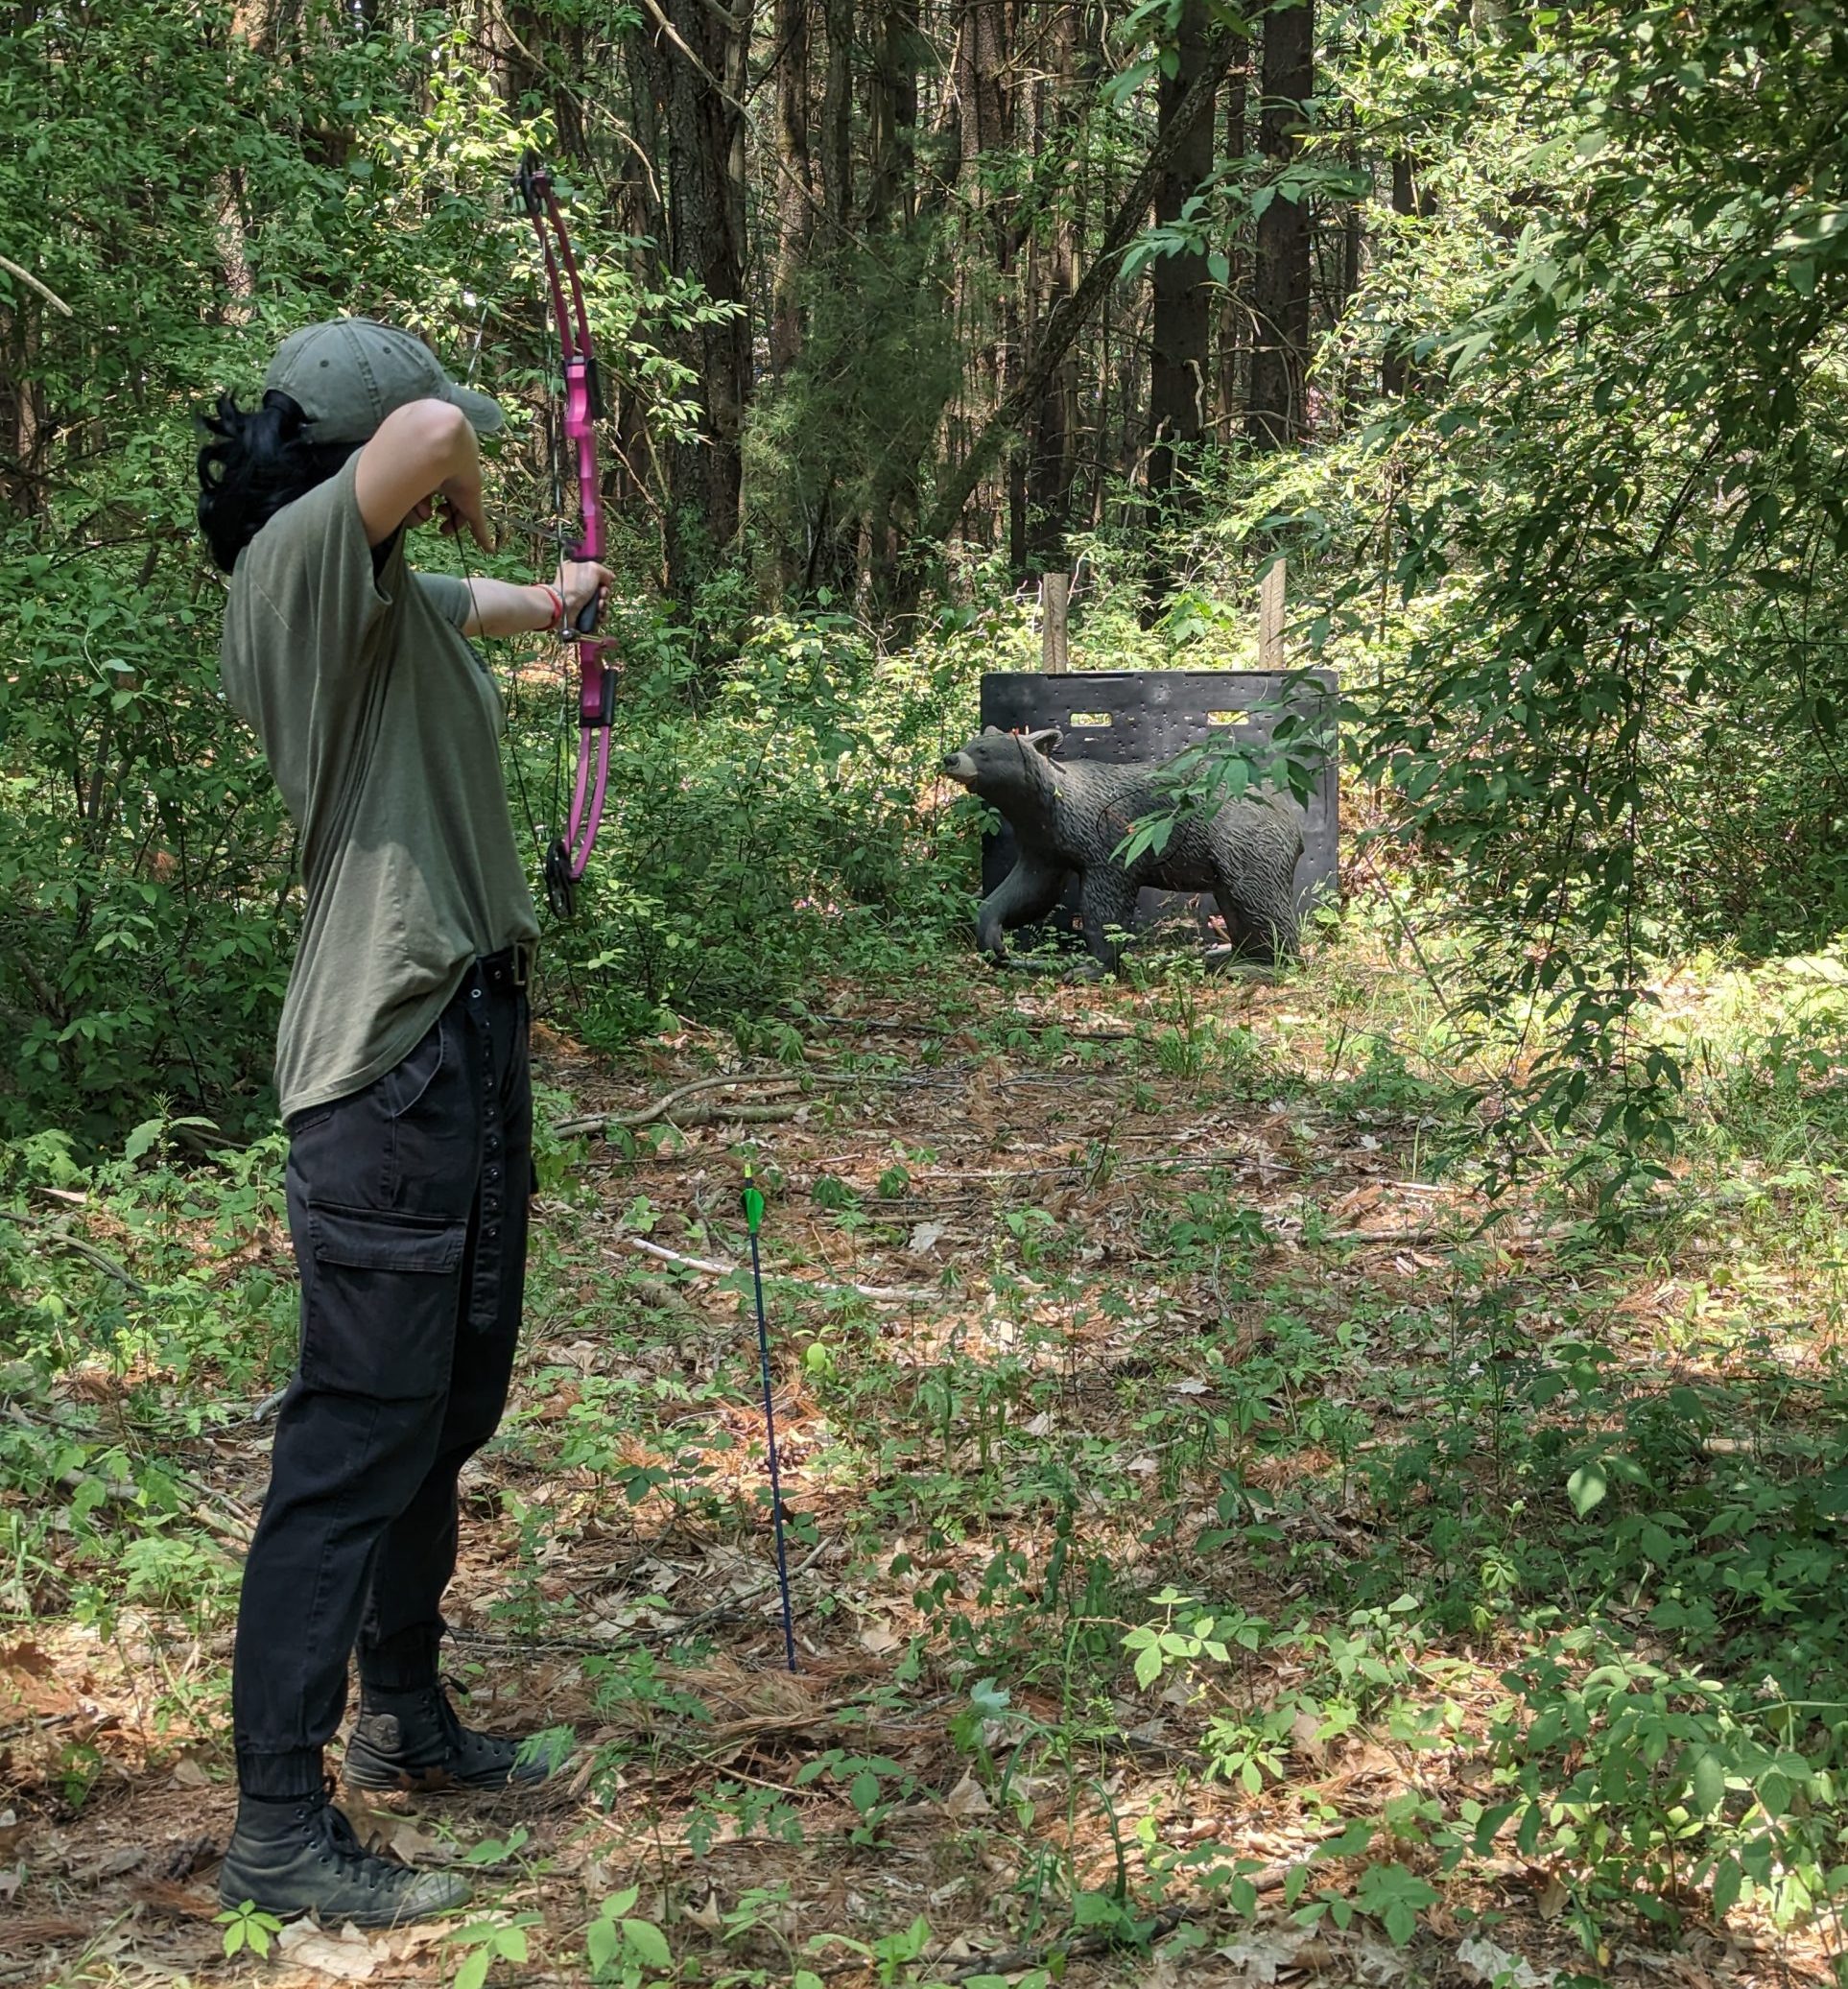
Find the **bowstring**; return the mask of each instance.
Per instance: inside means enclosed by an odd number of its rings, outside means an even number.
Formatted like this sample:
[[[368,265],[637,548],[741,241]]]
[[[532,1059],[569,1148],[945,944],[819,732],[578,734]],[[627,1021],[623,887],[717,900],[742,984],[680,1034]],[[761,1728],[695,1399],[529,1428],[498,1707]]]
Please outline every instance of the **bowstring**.
[[[555,545],[555,580],[561,577],[565,552],[563,474],[563,398],[565,386],[561,347],[554,326],[552,360],[554,388],[549,396],[547,431],[549,471],[552,487],[551,516]],[[564,833],[558,826],[564,819],[564,765],[571,746],[570,722],[572,718],[572,673],[568,665],[575,652],[565,640],[562,617],[557,638],[563,661],[559,671],[560,714],[557,734],[552,748],[552,793],[550,823],[554,837]],[[550,844],[544,844],[541,857],[542,869]]]
[[[549,476],[552,488],[552,533],[555,548],[555,577],[564,560],[563,489],[561,473],[562,360],[555,336],[545,422]],[[538,851],[542,885],[547,839],[542,835],[533,807],[518,745],[517,727],[522,715],[521,674],[517,659],[507,675],[507,755],[533,846]],[[552,823],[561,819],[564,742],[557,740],[552,746]],[[463,386],[472,387],[479,366],[490,305],[484,297]],[[475,574],[461,531],[454,535],[457,552],[473,610],[479,611]],[[551,918],[550,893],[542,888],[534,894],[535,906],[543,904],[542,918]],[[569,671],[560,671],[561,698],[569,699]]]
[[[514,727],[519,715],[519,673],[517,665],[509,671],[505,695],[507,751],[531,834],[536,839],[537,831],[529,806]],[[468,589],[473,618],[479,620],[480,606],[476,586],[477,579],[463,532],[459,528],[452,538],[463,580]],[[462,384],[466,388],[473,388],[483,349],[489,301],[484,296],[469,360]]]

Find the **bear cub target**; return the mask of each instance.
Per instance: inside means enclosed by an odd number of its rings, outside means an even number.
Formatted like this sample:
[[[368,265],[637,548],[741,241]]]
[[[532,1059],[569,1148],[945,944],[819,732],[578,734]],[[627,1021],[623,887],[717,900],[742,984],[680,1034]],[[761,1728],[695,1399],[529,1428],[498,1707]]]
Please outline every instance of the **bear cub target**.
[[[1064,735],[1056,728],[1011,734],[990,726],[944,760],[941,771],[997,810],[1014,829],[1020,859],[1002,884],[980,903],[977,925],[978,949],[998,963],[1007,959],[1006,930],[1041,919],[1056,905],[1069,876],[1078,876],[1082,931],[1093,957],[1111,972],[1121,965],[1121,934],[1129,926],[1141,888],[1210,892],[1225,924],[1234,959],[1274,960],[1294,957],[1300,936],[1293,877],[1304,845],[1300,817],[1291,803],[1266,794],[1228,800],[1213,813],[1182,816],[1164,849],[1144,851],[1126,864],[1113,857],[1136,821],[1173,807],[1157,785],[1166,763],[1059,762],[1054,758]]]

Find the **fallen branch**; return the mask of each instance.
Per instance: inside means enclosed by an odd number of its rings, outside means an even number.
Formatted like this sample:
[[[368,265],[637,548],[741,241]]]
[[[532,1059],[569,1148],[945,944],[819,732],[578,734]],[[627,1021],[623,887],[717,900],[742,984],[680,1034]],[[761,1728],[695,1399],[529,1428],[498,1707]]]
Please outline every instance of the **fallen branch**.
[[[624,1637],[671,1642],[722,1622],[748,1618],[754,1614],[754,1605],[778,1586],[773,1576],[740,1595],[686,1618],[676,1618],[671,1625],[633,1623],[620,1625]],[[453,1642],[492,1648],[517,1646],[524,1654],[539,1651],[607,1652],[614,1640],[609,1636],[566,1635],[531,1639],[462,1627],[448,1631]],[[808,1571],[833,1543],[832,1536],[819,1542],[808,1556],[791,1570],[792,1582]],[[794,1605],[797,1616],[807,1612],[798,1598]]]
[[[753,1588],[682,1621],[677,1627],[677,1633],[681,1634],[711,1625],[746,1612],[748,1606],[771,1593],[779,1585],[772,1575]],[[819,1542],[807,1557],[789,1572],[792,1583],[813,1565],[832,1543],[832,1537]]]
[[[255,1523],[248,1513],[236,1513],[213,1503],[205,1488],[188,1474],[169,1466],[165,1473],[173,1481],[192,1494],[197,1503],[190,1509],[190,1516],[223,1541],[241,1551],[248,1547]],[[72,1465],[59,1474],[55,1481],[59,1489],[74,1492],[86,1481],[97,1485],[105,1502],[119,1505],[140,1505],[144,1492],[134,1481],[103,1478]],[[62,1425],[36,1420],[15,1403],[6,1405],[6,1416],[14,1425],[36,1434],[72,1434]]]
[[[801,1107],[797,1102],[732,1103],[723,1102],[699,1104],[684,1114],[675,1115],[671,1124],[679,1129],[693,1128],[715,1124],[751,1125],[792,1122],[797,1117]]]
[[[1141,1042],[1149,1040],[1142,1032],[1131,1029],[1094,1030],[1069,1026],[1057,1020],[1039,1021],[1019,1017],[971,1017],[967,1021],[947,1027],[932,1024],[843,1015],[819,1011],[808,1011],[795,1019],[847,1029],[945,1038],[968,1034],[984,1026],[1001,1027],[1041,1034],[1056,1031],[1071,1040],[1104,1042]]]
[[[1481,1240],[1503,1243],[1528,1243],[1570,1235],[1571,1224],[1521,1224],[1495,1234],[1492,1216],[1471,1227],[1459,1229],[1454,1224],[1427,1224],[1400,1229],[1377,1231],[1357,1230],[1329,1232],[1315,1239],[1315,1246],[1333,1244],[1386,1244],[1401,1246],[1433,1243],[1460,1245]]]
[[[872,1084],[928,1087],[935,1081],[902,1074],[860,1073],[823,1073],[805,1070],[798,1072],[747,1073],[700,1078],[675,1089],[635,1113],[595,1114],[558,1122],[552,1127],[556,1136],[566,1137],[581,1133],[633,1130],[668,1117],[679,1102],[699,1093],[722,1088],[745,1086],[850,1085]]]
[[[594,1114],[558,1122],[552,1127],[556,1136],[566,1137],[581,1133],[634,1129],[652,1124],[669,1114],[674,1106],[687,1099],[708,1090],[744,1085],[788,1085],[798,1081],[794,1074],[777,1073],[705,1077],[686,1084],[668,1093],[641,1110],[624,1114]]]
[[[145,1296],[148,1288],[123,1266],[94,1245],[69,1233],[61,1222],[8,1211],[0,1211],[0,1220],[41,1234],[51,1245],[84,1259],[138,1295]]]
[[[930,1289],[906,1287],[888,1288],[851,1283],[841,1284],[816,1284],[785,1272],[775,1272],[767,1267],[766,1276],[776,1276],[799,1285],[818,1295],[853,1295],[881,1302],[932,1303],[940,1295]],[[676,1252],[639,1237],[627,1238],[628,1246],[663,1263],[723,1278],[743,1275],[745,1267]]]

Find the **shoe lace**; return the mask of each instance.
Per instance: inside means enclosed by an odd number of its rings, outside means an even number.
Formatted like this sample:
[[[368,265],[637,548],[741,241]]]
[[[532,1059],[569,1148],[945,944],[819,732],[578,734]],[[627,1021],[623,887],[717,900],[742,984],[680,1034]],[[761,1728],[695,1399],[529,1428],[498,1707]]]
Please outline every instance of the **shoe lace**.
[[[439,1727],[445,1740],[452,1750],[459,1753],[463,1750],[473,1737],[468,1729],[464,1727],[450,1699],[447,1681],[440,1681],[434,1689],[435,1709]]]
[[[338,1867],[343,1878],[375,1890],[384,1884],[396,1882],[400,1870],[409,1876],[409,1868],[398,1866],[362,1845],[349,1819],[333,1800],[336,1782],[328,1777],[320,1800],[306,1818],[312,1842],[316,1842],[323,1858]]]

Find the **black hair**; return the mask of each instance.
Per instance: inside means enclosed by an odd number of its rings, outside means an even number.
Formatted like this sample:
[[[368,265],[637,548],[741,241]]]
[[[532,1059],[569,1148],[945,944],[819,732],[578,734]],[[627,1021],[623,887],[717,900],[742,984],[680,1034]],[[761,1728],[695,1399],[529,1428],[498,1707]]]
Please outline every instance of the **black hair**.
[[[219,569],[231,573],[242,551],[279,510],[334,475],[362,443],[315,443],[302,409],[289,394],[269,389],[256,409],[243,410],[229,392],[218,396],[215,414],[201,416],[201,429],[214,438],[198,452],[198,520]]]

